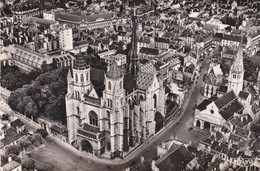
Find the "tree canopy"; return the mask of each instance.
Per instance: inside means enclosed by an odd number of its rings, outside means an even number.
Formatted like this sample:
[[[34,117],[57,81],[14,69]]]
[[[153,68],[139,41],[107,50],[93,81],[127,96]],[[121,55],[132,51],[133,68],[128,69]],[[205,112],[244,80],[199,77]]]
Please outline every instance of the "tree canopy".
[[[30,116],[36,117],[41,116],[48,117],[55,120],[62,121],[64,124],[66,121],[65,94],[67,93],[67,80],[66,78],[68,70],[66,69],[57,69],[50,72],[43,73],[40,75],[33,81],[29,85],[25,85],[21,88],[19,88],[11,93],[10,97],[8,99],[8,103],[10,107],[14,110],[19,112],[27,116],[32,117]]]
[[[39,75],[40,75],[41,71],[33,71],[29,73],[23,73],[17,68],[19,67],[14,66],[10,66],[6,65],[8,66],[2,66],[2,76],[0,80],[1,85],[9,90],[11,90],[12,91],[22,87],[23,85],[28,84],[33,80]]]

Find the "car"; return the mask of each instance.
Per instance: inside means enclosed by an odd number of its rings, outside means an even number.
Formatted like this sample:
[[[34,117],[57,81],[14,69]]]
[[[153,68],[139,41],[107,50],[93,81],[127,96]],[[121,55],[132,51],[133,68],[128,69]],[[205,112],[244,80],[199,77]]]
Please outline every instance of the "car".
[[[188,132],[189,131],[193,130],[193,127],[189,127],[191,128],[188,128]]]

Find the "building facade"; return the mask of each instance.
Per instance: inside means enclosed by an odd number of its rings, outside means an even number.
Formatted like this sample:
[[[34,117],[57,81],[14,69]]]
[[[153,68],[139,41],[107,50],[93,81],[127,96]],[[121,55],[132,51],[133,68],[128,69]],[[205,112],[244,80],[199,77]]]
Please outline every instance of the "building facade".
[[[127,64],[126,74],[121,69],[114,60],[109,68],[108,72],[99,74],[97,72],[93,73],[82,55],[76,57],[75,63],[73,68],[68,75],[68,92],[66,96],[67,123],[68,133],[68,139],[70,144],[78,148],[79,150],[89,152],[96,156],[99,156],[104,153],[110,153],[111,159],[118,157],[123,158],[124,154],[131,148],[141,143],[146,139],[152,136],[162,128],[163,124],[161,119],[165,116],[164,110],[165,110],[164,104],[165,100],[164,89],[162,81],[157,78],[156,74],[145,73],[139,70],[139,60],[137,54],[137,47],[136,22],[135,24],[136,16],[133,16],[132,48],[129,54],[130,60]],[[103,86],[94,85],[92,79],[99,76],[103,76]]]
[[[72,50],[73,48],[73,41],[72,28],[64,28],[60,30],[59,35],[59,41],[60,49],[64,50],[65,51]]]

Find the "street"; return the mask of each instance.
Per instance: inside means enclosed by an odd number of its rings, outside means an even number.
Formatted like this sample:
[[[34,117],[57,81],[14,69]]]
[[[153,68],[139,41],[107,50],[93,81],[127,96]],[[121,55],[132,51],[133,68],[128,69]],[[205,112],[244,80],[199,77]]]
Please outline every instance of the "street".
[[[126,166],[135,161],[140,161],[140,156],[147,158],[156,155],[156,146],[167,140],[174,139],[195,145],[200,141],[207,137],[208,132],[196,128],[189,130],[192,125],[194,110],[194,105],[202,100],[201,92],[203,76],[207,71],[207,67],[210,59],[206,59],[208,60],[202,62],[201,74],[199,75],[197,79],[191,87],[187,99],[184,104],[183,109],[185,109],[182,115],[176,116],[174,120],[166,126],[166,127],[153,137],[143,144],[136,150],[128,155],[124,160],[118,159],[112,160],[100,159],[96,158],[89,154],[78,152],[78,154],[55,141],[48,137],[44,142],[44,146],[36,151],[33,151],[28,155],[35,160],[38,167],[42,169],[53,170],[102,170],[122,170]],[[7,113],[15,115],[15,112],[10,111],[0,104],[0,109],[3,113]],[[20,118],[26,125],[30,129],[35,130],[35,127],[30,123],[22,118]],[[194,93],[191,92],[194,90]]]

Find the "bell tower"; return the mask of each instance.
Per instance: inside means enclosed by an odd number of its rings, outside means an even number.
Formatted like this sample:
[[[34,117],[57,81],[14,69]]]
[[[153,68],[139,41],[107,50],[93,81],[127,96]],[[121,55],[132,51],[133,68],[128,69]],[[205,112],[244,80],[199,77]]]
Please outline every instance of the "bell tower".
[[[234,61],[233,65],[231,67],[229,75],[228,91],[229,91],[233,90],[236,95],[238,96],[239,92],[243,90],[243,85],[244,73],[243,56],[243,37],[241,34],[241,41],[239,45],[237,55],[235,60]]]
[[[111,148],[110,146],[111,157],[112,159],[116,157],[123,157],[123,121],[125,104],[125,93],[123,87],[123,79],[124,77],[122,72],[115,62],[115,60],[114,59],[107,73],[105,76],[105,84],[106,86],[103,95],[105,102],[105,106],[110,113],[110,122],[109,120],[110,126],[110,140]]]

